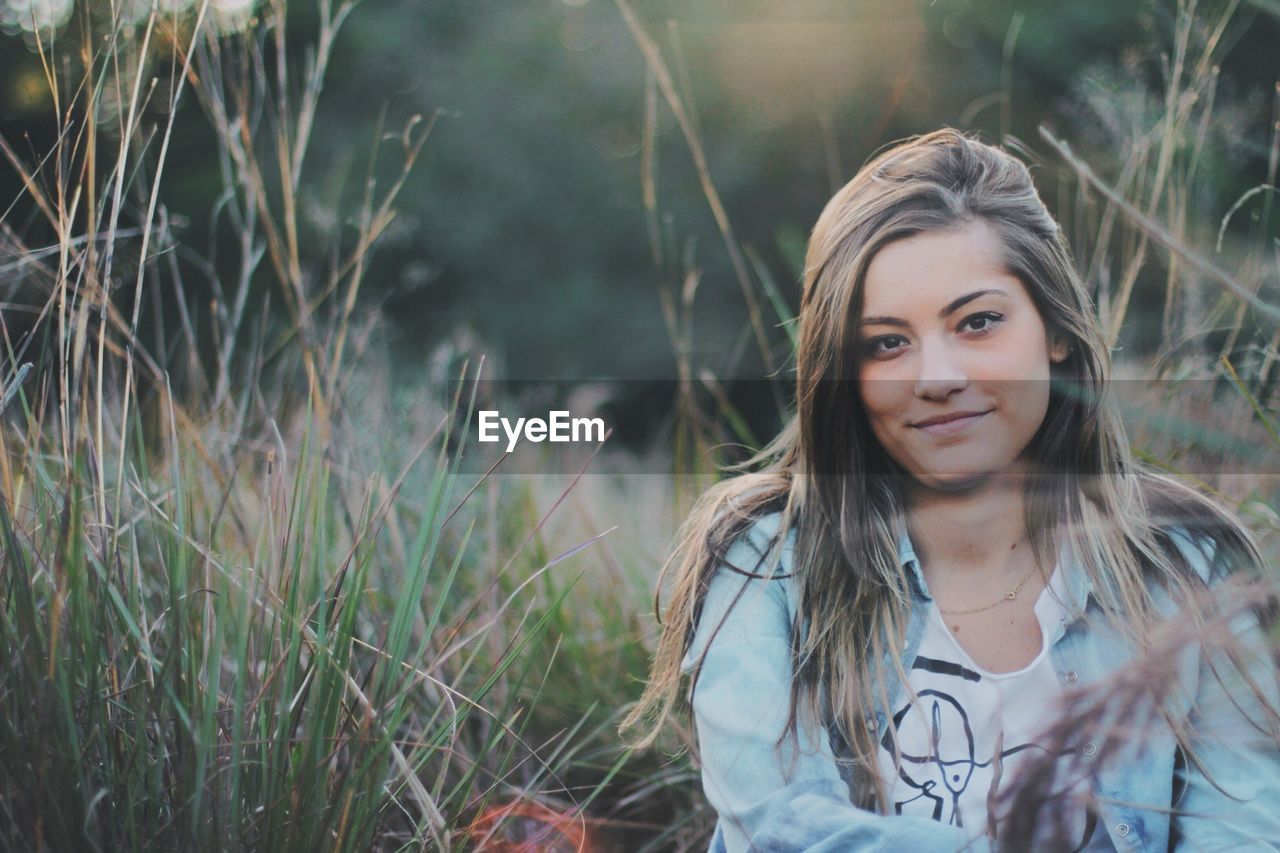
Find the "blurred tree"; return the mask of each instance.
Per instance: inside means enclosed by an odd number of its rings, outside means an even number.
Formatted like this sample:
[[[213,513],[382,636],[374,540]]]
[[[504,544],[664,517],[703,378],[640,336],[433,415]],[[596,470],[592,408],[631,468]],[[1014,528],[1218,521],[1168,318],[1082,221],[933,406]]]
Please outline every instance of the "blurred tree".
[[[478,334],[496,367],[510,377],[671,377],[674,360],[655,290],[661,275],[650,258],[641,183],[646,64],[616,5],[602,0],[479,0],[465,4],[386,0],[358,6],[337,44],[305,178],[305,219],[312,230],[352,229],[330,219],[338,198],[361,192],[376,124],[397,132],[412,113],[440,116],[378,256],[364,299],[383,308],[401,334],[398,349],[407,370],[419,369],[424,348],[464,323]],[[1098,103],[1121,100],[1120,83],[1158,72],[1159,62],[1125,65],[1125,51],[1150,52],[1173,28],[1173,3],[1095,3],[1048,5],[1003,0],[687,3],[654,0],[634,4],[690,105],[715,184],[740,242],[756,248],[794,309],[804,237],[830,193],[886,142],[945,124],[982,130],[993,140],[1006,133],[1044,154],[1035,129],[1045,121],[1082,146],[1102,171],[1115,167],[1116,129],[1097,116]],[[696,362],[718,372],[758,373],[761,361],[748,344],[739,363],[729,359],[747,324],[743,300],[683,138],[666,104],[658,103],[656,197],[668,259],[690,256],[702,273],[695,314]],[[1221,48],[1223,96],[1260,107],[1234,132],[1242,142],[1205,167],[1222,170],[1219,211],[1266,172],[1267,100],[1276,79],[1276,17],[1245,3]],[[9,34],[0,53],[0,133],[27,156],[47,145],[49,102],[34,53]],[[205,255],[218,169],[199,112],[189,103],[175,138],[184,168],[172,176],[166,198],[189,222],[181,237]],[[19,188],[7,166],[0,179],[6,225],[18,232],[33,227],[28,203],[8,208]],[[314,26],[313,3],[291,3],[289,27],[305,37]],[[1052,207],[1057,187],[1041,183]]]

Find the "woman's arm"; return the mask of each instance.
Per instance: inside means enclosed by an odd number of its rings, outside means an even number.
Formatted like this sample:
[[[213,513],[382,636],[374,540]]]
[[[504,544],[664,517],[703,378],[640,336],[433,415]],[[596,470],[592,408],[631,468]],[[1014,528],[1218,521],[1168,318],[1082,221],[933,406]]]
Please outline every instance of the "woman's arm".
[[[1226,791],[1219,791],[1193,762],[1188,762],[1181,776],[1185,786],[1175,805],[1171,833],[1176,849],[1213,850],[1221,849],[1280,850],[1280,753],[1274,733],[1265,733],[1267,722],[1257,698],[1225,659],[1215,655],[1214,665],[1223,679],[1221,684],[1207,663],[1201,666],[1199,690],[1189,719],[1194,753],[1210,776]],[[1265,639],[1256,618],[1247,617],[1252,624],[1241,634],[1250,671],[1273,705],[1277,702],[1274,668],[1257,657],[1260,650],[1265,655]]]
[[[820,735],[801,721],[798,732],[802,748],[798,754],[791,739],[775,754],[774,744],[784,728],[788,710],[791,670],[788,634],[791,616],[782,581],[748,578],[721,565],[713,577],[685,667],[687,672],[710,643],[694,692],[693,707],[701,757],[703,785],[707,798],[720,816],[727,850],[812,851],[895,850],[928,851],[991,850],[985,838],[968,845],[967,831],[924,818],[881,815],[854,807],[836,765],[825,730]],[[725,557],[735,565],[751,571],[760,556],[742,536]],[[712,639],[711,635],[728,610],[730,615]]]
[[[1171,848],[1191,850],[1280,850],[1280,743],[1261,702],[1220,648],[1202,652],[1196,699],[1188,719],[1192,749],[1208,774],[1226,791],[1219,791],[1194,763],[1189,761],[1179,775],[1184,787],[1175,803],[1171,832]],[[1248,611],[1233,621],[1233,632],[1243,656],[1244,669],[1261,690],[1273,709],[1280,708],[1277,672],[1270,650],[1276,639],[1268,637],[1254,613]],[[1201,554],[1188,554],[1206,579],[1213,552],[1212,543],[1205,543]]]

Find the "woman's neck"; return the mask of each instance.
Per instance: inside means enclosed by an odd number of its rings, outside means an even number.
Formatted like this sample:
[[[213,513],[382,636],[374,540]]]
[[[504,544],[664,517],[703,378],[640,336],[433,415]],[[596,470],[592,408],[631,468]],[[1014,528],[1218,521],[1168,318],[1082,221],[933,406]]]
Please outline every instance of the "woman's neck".
[[[952,492],[915,488],[909,491],[907,524],[912,543],[926,576],[942,571],[952,574],[990,577],[1008,568],[1026,565],[1032,557],[1024,518],[1025,484],[1019,476],[991,479],[970,489]]]

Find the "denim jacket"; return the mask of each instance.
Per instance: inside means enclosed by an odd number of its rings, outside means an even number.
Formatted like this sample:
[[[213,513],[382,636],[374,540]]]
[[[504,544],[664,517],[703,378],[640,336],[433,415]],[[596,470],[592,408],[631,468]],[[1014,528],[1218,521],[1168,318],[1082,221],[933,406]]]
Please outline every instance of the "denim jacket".
[[[790,531],[776,574],[762,560],[782,517],[777,511],[761,518],[731,545],[724,561],[765,578],[751,578],[720,565],[712,576],[691,646],[682,663],[684,673],[694,670],[705,650],[692,700],[704,792],[719,816],[709,851],[999,850],[997,841],[983,837],[971,842],[971,831],[915,816],[881,815],[852,804],[847,774],[836,764],[832,726],[818,734],[799,717],[799,752],[790,738],[778,754],[773,747],[786,722],[791,672],[789,630],[798,615],[798,590],[790,576],[796,530]],[[1088,850],[1280,850],[1280,754],[1274,739],[1264,736],[1243,717],[1250,694],[1231,689],[1231,671],[1219,666],[1222,682],[1213,675],[1198,647],[1187,649],[1180,659],[1184,712],[1189,710],[1195,755],[1227,794],[1217,790],[1193,762],[1175,768],[1176,740],[1167,722],[1158,714],[1136,746],[1103,766],[1092,782],[1100,817]],[[1058,554],[1058,568],[1067,570],[1068,617],[1052,637],[1050,659],[1064,689],[1101,680],[1134,656],[1131,647],[1104,625],[1099,608],[1091,598],[1093,586],[1064,543]],[[931,599],[905,525],[899,525],[899,558],[911,582],[913,602],[902,659],[906,667],[914,660]],[[1173,539],[1207,580],[1214,547],[1196,544],[1178,528]],[[1257,619],[1247,614],[1233,624],[1238,636],[1265,644]],[[1274,708],[1280,704],[1273,670],[1258,676]],[[889,720],[880,712],[864,721],[881,738]],[[885,666],[894,708],[906,694]],[[1097,748],[1090,742],[1081,748],[1089,756]],[[1159,606],[1163,592],[1152,588]]]

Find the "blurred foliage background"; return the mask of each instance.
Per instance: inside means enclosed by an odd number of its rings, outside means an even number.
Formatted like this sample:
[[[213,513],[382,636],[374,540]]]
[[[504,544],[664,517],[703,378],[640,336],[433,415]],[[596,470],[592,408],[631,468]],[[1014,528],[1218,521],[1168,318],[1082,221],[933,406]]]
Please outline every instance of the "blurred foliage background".
[[[442,3],[413,0],[366,0],[350,18],[334,47],[307,166],[302,240],[319,239],[346,224],[330,221],[341,200],[360,194],[375,126],[401,127],[410,114],[440,115],[418,166],[411,175],[361,296],[397,329],[397,352],[411,370],[432,343],[466,328],[483,343],[497,376],[572,380],[586,378],[668,379],[675,376],[673,353],[657,299],[642,180],[647,63],[616,5],[602,0]],[[1159,122],[1177,11],[1169,2],[1032,4],[987,0],[799,0],[787,3],[745,2],[637,2],[635,13],[662,49],[699,133],[710,173],[739,240],[756,251],[794,309],[805,237],[826,198],[886,142],[946,124],[985,132],[992,140],[1015,139],[1043,160],[1039,185],[1052,207],[1065,208],[1076,189],[1057,179],[1062,167],[1036,135],[1045,122],[1103,175],[1119,172],[1127,140]],[[760,375],[760,354],[742,344],[748,316],[679,126],[660,102],[653,131],[656,214],[669,269],[685,262],[701,270],[694,359],[722,377]],[[1263,2],[1239,4],[1214,55],[1220,70],[1214,119],[1201,155],[1203,207],[1221,214],[1248,188],[1265,180],[1273,124],[1278,22]],[[192,99],[174,128],[173,167],[164,201],[180,220],[179,239],[204,256],[231,256],[216,244],[233,236],[211,226],[221,183],[214,139]],[[39,58],[14,23],[25,0],[4,0],[10,8],[0,61],[0,133],[20,151],[42,151],[51,143],[51,94],[43,84]],[[1147,351],[1158,343],[1159,327],[1142,311],[1124,331],[1125,352]],[[315,36],[316,4],[289,2],[289,36],[302,44]],[[0,198],[13,200],[21,187],[13,169],[0,172]],[[70,0],[41,0],[67,9],[66,29],[78,25]],[[1205,28],[1216,19],[1209,3],[1199,3],[1198,19]],[[21,201],[5,218],[22,231]],[[1250,219],[1240,216],[1229,230],[1247,233]],[[1143,275],[1161,278],[1155,263]]]

